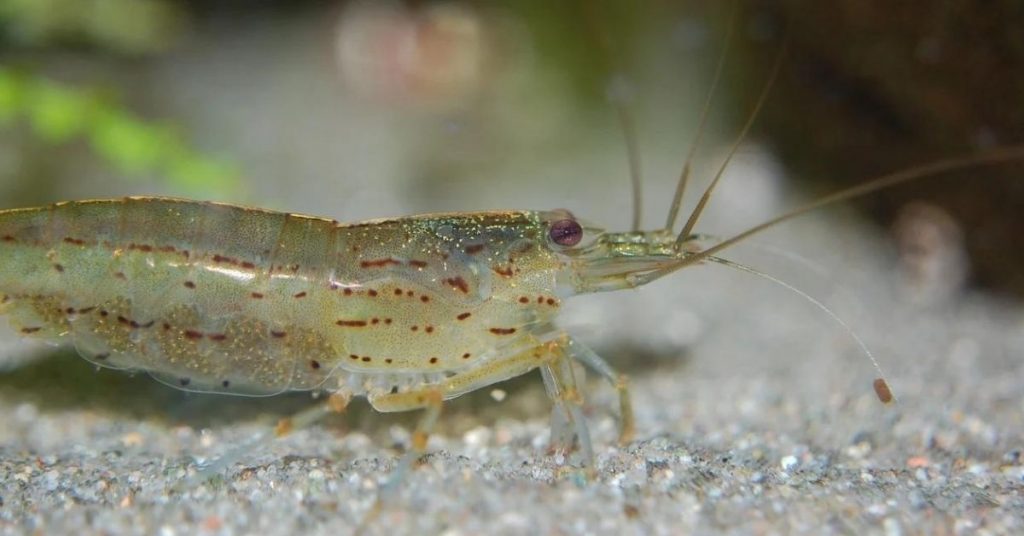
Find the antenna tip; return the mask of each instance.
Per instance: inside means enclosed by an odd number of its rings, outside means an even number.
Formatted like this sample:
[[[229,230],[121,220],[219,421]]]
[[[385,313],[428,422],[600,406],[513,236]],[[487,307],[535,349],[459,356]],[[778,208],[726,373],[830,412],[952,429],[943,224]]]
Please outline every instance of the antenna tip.
[[[873,388],[878,398],[882,403],[887,405],[892,403],[895,399],[887,382],[884,378],[876,378],[873,383]]]

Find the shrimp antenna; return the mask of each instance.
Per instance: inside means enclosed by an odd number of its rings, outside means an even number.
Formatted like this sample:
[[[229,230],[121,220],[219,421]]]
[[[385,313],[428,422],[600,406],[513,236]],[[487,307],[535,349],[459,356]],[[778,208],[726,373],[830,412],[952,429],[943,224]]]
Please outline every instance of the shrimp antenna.
[[[751,236],[787,221],[822,207],[865,195],[880,190],[900,184],[944,173],[975,167],[996,165],[1016,161],[1024,161],[1024,144],[1020,144],[991,150],[971,155],[949,158],[887,174],[861,184],[835,192],[803,205],[772,219],[748,229],[704,250],[688,255],[677,265],[672,267],[672,271],[707,260],[719,252],[745,240]]]
[[[706,260],[757,276],[772,282],[796,294],[823,312],[844,329],[870,361],[878,375],[874,382],[876,394],[881,401],[886,404],[898,401],[889,388],[886,378],[877,360],[866,344],[847,323],[823,303],[804,291],[790,284],[771,275],[742,264],[719,257],[709,255]]]
[[[610,73],[606,95],[615,110],[617,119],[625,140],[631,184],[632,204],[632,215],[631,230],[636,231],[641,230],[643,209],[643,196],[642,173],[636,131],[630,104],[632,100],[632,90],[612,54],[610,38],[596,19],[592,2],[583,0],[581,4],[592,38],[600,47],[607,62],[606,69]]]
[[[690,215],[682,230],[677,237],[677,245],[681,245],[691,233],[732,158],[745,138],[766,101],[771,89],[776,81],[789,45],[789,34],[788,29],[785,33],[785,39],[775,59],[769,78],[739,135],[732,145],[725,159],[719,168],[714,178],[704,192],[698,203]]]
[[[692,161],[701,142],[706,128],[706,124],[714,97],[718,87],[735,30],[738,11],[738,0],[732,2],[727,31],[721,53],[718,60],[710,87],[704,103],[695,136],[689,147],[666,221],[665,229],[670,230],[674,228],[690,175],[691,171]]]

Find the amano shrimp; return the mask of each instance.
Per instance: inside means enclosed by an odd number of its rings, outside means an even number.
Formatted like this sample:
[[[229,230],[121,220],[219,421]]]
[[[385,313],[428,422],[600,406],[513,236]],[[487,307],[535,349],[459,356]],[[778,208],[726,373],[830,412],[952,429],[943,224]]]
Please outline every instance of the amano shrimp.
[[[717,253],[765,229],[819,207],[900,183],[961,168],[1024,160],[1024,147],[1017,146],[941,161],[885,176],[817,200],[706,248],[690,229],[697,211],[679,234],[670,227],[651,231],[608,232],[564,210],[435,214],[344,224],[332,220],[215,203],[151,197],[55,203],[47,207],[0,211],[0,289],[3,310],[22,334],[72,343],[84,358],[101,367],[142,370],[168,385],[191,391],[266,396],[287,391],[329,392],[328,401],[278,425],[278,435],[345,407],[353,396],[365,397],[378,412],[426,410],[398,473],[425,450],[427,437],[440,413],[443,401],[537,369],[568,430],[553,430],[553,438],[573,434],[589,467],[593,457],[572,362],[579,362],[609,382],[619,392],[620,438],[627,442],[635,432],[627,378],[553,324],[563,300],[582,294],[635,288],[702,261],[720,261]],[[874,388],[884,402],[893,396],[881,377]]]

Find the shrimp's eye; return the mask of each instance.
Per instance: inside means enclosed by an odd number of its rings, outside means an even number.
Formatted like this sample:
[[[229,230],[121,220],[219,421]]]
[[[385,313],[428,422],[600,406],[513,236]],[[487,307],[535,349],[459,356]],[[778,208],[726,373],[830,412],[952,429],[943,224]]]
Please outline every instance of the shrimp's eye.
[[[569,247],[577,245],[581,240],[583,236],[583,228],[579,223],[571,219],[563,219],[552,223],[549,232],[549,238],[556,244]]]

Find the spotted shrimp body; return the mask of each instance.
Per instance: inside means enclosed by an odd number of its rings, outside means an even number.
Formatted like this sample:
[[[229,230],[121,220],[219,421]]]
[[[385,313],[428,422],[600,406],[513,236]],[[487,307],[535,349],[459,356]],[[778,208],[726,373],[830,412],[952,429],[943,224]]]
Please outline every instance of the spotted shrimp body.
[[[500,358],[536,347],[560,306],[558,277],[567,261],[550,247],[547,229],[552,221],[567,219],[558,212],[502,212],[424,216],[346,224],[324,219],[220,204],[160,198],[129,198],[121,200],[66,202],[43,208],[0,211],[0,287],[5,307],[22,333],[72,342],[85,358],[100,366],[144,370],[165,383],[188,390],[260,395],[292,390],[320,390],[370,396],[417,389],[471,371],[474,381],[444,395],[448,399],[483,382],[492,383],[538,366],[528,361],[504,368]]]

